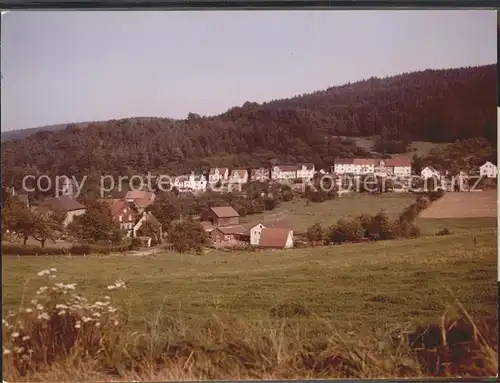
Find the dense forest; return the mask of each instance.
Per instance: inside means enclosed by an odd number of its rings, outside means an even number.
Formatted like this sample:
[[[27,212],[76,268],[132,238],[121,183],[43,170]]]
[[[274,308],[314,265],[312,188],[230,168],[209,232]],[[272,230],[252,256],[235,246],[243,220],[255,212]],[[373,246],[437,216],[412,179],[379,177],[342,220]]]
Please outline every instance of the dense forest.
[[[380,135],[384,137],[390,132],[391,140],[449,142],[459,138],[482,137],[496,146],[497,65],[479,67],[441,70],[429,70],[380,79],[373,78],[287,99],[273,101],[262,104],[248,102],[217,116],[203,117],[191,112],[184,121],[164,118],[134,118],[84,124],[69,124],[63,129],[40,131],[27,137],[2,142],[2,176],[4,184],[18,184],[25,174],[63,174],[79,176],[107,174],[124,175],[148,171],[165,174],[179,174],[218,165],[250,167],[269,164],[273,161],[284,163],[307,161],[313,162],[319,167],[332,165],[337,157],[369,156],[366,150],[356,146],[351,137]]]

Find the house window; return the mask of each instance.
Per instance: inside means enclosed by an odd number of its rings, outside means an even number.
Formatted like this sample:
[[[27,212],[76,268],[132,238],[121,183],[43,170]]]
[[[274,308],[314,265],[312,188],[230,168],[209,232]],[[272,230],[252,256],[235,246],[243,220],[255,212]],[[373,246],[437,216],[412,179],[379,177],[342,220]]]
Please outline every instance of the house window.
[[[122,217],[120,214],[119,216],[118,219],[119,217],[119,222],[122,222]]]
[[[129,215],[128,218],[129,221],[132,221],[132,215]]]

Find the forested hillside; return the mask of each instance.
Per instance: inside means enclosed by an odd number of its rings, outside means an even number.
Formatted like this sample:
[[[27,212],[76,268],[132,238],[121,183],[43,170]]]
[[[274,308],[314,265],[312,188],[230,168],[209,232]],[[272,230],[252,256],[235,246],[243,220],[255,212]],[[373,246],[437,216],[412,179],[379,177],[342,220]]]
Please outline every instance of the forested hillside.
[[[341,139],[337,136],[369,136],[390,132],[391,139],[445,142],[463,138],[482,136],[496,145],[496,130],[497,76],[496,65],[479,67],[443,70],[430,70],[380,79],[375,78],[287,99],[260,104],[248,102],[217,116],[203,117],[191,113],[186,120],[152,118],[135,118],[92,123],[83,128],[71,123],[63,130],[38,132],[26,138],[2,142],[2,179],[8,183],[17,182],[26,174],[66,174],[70,175],[109,174],[128,174],[146,171],[177,174],[196,169],[200,170],[214,165],[237,166],[250,166],[267,165],[270,161],[289,162],[308,161],[320,166],[332,165],[336,157],[364,156],[369,155],[351,140]]]

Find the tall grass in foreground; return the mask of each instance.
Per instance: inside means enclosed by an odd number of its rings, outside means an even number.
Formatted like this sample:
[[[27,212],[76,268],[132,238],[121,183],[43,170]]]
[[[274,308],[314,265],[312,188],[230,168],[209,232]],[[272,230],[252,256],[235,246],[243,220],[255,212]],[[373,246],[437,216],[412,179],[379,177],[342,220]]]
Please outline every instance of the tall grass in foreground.
[[[241,318],[225,318],[214,314],[201,326],[196,328],[188,327],[182,319],[170,316],[159,307],[157,315],[144,323],[144,328],[134,332],[125,326],[127,318],[112,297],[114,290],[126,288],[124,281],[118,281],[108,286],[99,300],[91,300],[78,292],[77,285],[57,282],[56,269],[47,269],[38,273],[44,282],[32,300],[22,299],[19,310],[10,313],[3,320],[3,361],[4,381],[54,381],[149,380],[245,379],[344,378],[372,378],[438,376],[495,376],[498,370],[496,321],[486,322],[475,322],[458,302],[454,314],[444,313],[440,324],[414,329],[403,326],[383,331],[368,338],[357,339],[352,333],[342,333],[330,322],[301,307],[276,306],[270,318],[249,321]],[[318,325],[319,335],[310,333],[301,326],[299,318],[305,316]]]

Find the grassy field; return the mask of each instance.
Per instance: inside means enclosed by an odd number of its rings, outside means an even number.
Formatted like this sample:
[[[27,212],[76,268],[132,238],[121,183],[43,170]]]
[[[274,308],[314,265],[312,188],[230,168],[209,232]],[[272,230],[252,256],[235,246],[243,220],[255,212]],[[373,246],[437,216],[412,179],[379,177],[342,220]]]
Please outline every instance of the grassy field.
[[[320,203],[309,203],[302,199],[297,199],[284,203],[271,212],[267,212],[263,214],[253,215],[245,217],[241,222],[248,223],[257,223],[264,220],[284,219],[293,227],[296,232],[302,232],[306,231],[308,227],[318,222],[325,226],[328,226],[335,223],[342,217],[353,217],[358,216],[363,213],[374,215],[384,209],[391,218],[398,217],[405,207],[413,203],[417,197],[407,193],[386,193],[376,196],[357,193],[349,193],[342,196],[341,198]]]
[[[435,371],[411,352],[403,339],[419,325],[441,323],[444,318],[453,318],[459,311],[468,313],[476,324],[488,320],[497,323],[497,223],[495,218],[453,219],[420,219],[416,221],[424,234],[421,238],[278,251],[240,252],[229,253],[210,250],[203,255],[166,253],[151,257],[118,256],[58,257],[3,257],[3,313],[30,305],[37,289],[48,282],[36,273],[43,269],[56,268],[58,277],[50,282],[76,283],[78,293],[88,297],[90,301],[104,301],[103,295],[110,295],[123,323],[119,330],[102,330],[101,339],[112,339],[113,355],[99,354],[90,360],[70,359],[38,371],[32,375],[20,377],[8,362],[8,381],[24,380],[35,381],[133,379],[137,380],[256,379],[282,379],[344,377],[371,378],[380,377],[442,375],[490,375],[497,369],[496,342],[479,358],[484,366],[475,371],[463,370],[472,366],[469,360],[456,370]],[[315,222],[329,225],[341,217],[386,210],[394,218],[415,199],[413,195],[388,194],[380,196],[353,196],[318,204],[306,204],[302,201],[292,201],[281,206],[279,211],[299,230]],[[108,290],[107,286],[120,279],[128,285],[124,290]],[[455,234],[435,237],[435,231],[445,227]],[[492,342],[497,338],[490,334],[484,337]]]

